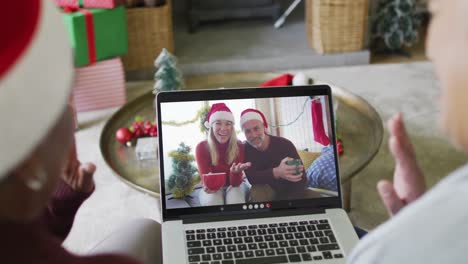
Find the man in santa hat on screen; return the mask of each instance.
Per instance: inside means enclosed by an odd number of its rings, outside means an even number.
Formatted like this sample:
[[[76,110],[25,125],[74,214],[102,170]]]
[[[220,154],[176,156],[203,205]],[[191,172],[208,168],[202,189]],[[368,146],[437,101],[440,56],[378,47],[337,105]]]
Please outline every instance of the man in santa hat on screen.
[[[250,183],[253,185],[251,191],[251,200],[256,202],[261,201],[265,201],[291,199],[298,199],[308,197],[318,197],[319,195],[313,191],[307,190],[307,184],[303,165],[296,148],[291,141],[285,138],[271,135],[267,133],[268,124],[264,115],[261,111],[249,108],[245,110],[241,113],[240,124],[247,141],[245,145],[245,162],[251,162],[251,167],[244,171]]]

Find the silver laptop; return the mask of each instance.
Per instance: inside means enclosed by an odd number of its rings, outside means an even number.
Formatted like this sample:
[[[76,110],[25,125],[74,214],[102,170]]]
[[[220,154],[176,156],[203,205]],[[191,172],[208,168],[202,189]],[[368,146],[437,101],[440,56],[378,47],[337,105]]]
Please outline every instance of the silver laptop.
[[[232,264],[257,263],[345,263],[350,252],[359,239],[342,205],[334,116],[330,86],[323,85],[311,86],[225,89],[192,91],[162,92],[157,95],[157,116],[159,132],[159,154],[161,191],[163,263],[209,263]],[[201,177],[197,166],[196,146],[208,137],[203,125],[206,114],[211,105],[223,102],[236,118],[234,127],[238,139],[245,147],[244,163],[252,160],[252,166],[241,175],[242,184],[238,187],[228,186],[229,179],[221,178],[223,185],[218,190],[218,203],[206,205],[204,184],[214,185],[206,173]],[[249,108],[259,110],[264,114],[268,127],[269,137],[291,142],[303,166],[303,185],[288,195],[289,182],[281,179],[268,184],[261,184],[252,168],[264,162],[261,152],[252,157],[252,148],[239,124],[242,111]],[[227,193],[242,186],[241,199],[228,200]],[[218,176],[230,178],[225,174],[211,171]],[[279,166],[277,161],[271,168]]]

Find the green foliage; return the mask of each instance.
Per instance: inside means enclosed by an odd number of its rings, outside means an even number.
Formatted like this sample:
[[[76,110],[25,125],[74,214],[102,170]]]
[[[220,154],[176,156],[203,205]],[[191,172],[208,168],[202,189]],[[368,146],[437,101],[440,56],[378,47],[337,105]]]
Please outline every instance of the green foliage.
[[[405,46],[410,46],[418,41],[418,29],[421,23],[421,19],[416,13],[416,5],[414,0],[380,0],[377,13],[373,19],[372,30],[373,41],[383,41],[387,49],[392,50],[401,50]]]
[[[199,127],[200,125],[200,131],[203,133],[207,133],[208,129],[208,128],[205,127],[204,123],[206,120],[208,114],[210,110],[210,106],[208,104],[198,111],[200,111],[200,122]]]
[[[155,61],[155,65],[158,69],[155,74],[154,81],[155,79],[155,84],[153,88],[153,93],[155,94],[161,91],[168,91],[179,90],[184,88],[184,83],[182,75],[180,71],[177,67],[177,60],[174,55],[170,53],[164,48]]]
[[[143,122],[147,119],[145,117],[138,115],[136,117],[135,115],[134,121],[137,122]]]
[[[191,148],[182,142],[179,145],[178,149],[169,153],[169,155],[172,159],[172,166],[173,172],[170,176],[168,180],[168,187],[171,192],[175,198],[182,198],[187,195],[193,192],[193,189],[196,182],[195,180],[198,176],[197,173],[197,169],[192,163],[195,159],[191,153]]]

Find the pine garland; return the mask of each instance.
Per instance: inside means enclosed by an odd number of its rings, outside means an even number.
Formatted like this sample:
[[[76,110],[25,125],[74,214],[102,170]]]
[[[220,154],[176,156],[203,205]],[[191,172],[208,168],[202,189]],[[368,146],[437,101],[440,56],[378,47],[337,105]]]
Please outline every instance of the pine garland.
[[[199,115],[196,116],[196,117],[190,120],[185,121],[181,122],[171,121],[163,121],[162,124],[172,126],[179,127],[184,126],[189,124],[194,123],[199,119]]]
[[[202,108],[198,110],[196,116],[192,119],[184,121],[178,122],[173,120],[167,121],[163,121],[162,124],[172,126],[179,127],[194,123],[200,120],[201,123],[203,124],[206,118],[206,108],[210,109],[208,108],[210,107],[203,107]]]
[[[180,127],[190,124],[192,124],[198,121],[200,122],[200,130],[202,133],[207,131],[207,130],[204,125],[204,121],[206,120],[207,113],[209,112],[210,108],[209,106],[204,106],[198,110],[196,116],[192,119],[184,121],[178,122],[173,120],[169,121],[162,121],[162,124],[171,126]],[[289,126],[297,122],[300,118],[300,117],[304,115],[306,107],[308,102],[315,100],[316,99],[312,99],[312,100],[309,98],[304,101],[301,112],[298,115],[294,120],[285,124],[277,124],[279,125],[270,124],[271,128],[285,127]],[[239,130],[235,130],[236,134],[239,134],[243,131]],[[336,125],[336,118],[335,120],[335,127]]]

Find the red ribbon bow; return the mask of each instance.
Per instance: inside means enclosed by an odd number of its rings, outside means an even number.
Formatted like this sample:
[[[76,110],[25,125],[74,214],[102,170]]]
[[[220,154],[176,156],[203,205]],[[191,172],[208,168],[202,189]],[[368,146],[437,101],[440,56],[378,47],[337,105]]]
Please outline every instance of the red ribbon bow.
[[[63,12],[66,13],[71,13],[76,12],[80,10],[80,8],[76,7],[66,6],[68,7],[63,7]]]
[[[63,9],[64,13],[68,13],[81,12],[85,17],[85,22],[87,38],[88,54],[88,64],[92,64],[92,63],[96,62],[96,49],[95,42],[94,23],[93,16],[92,12],[88,11],[88,10],[77,7],[64,7]]]

